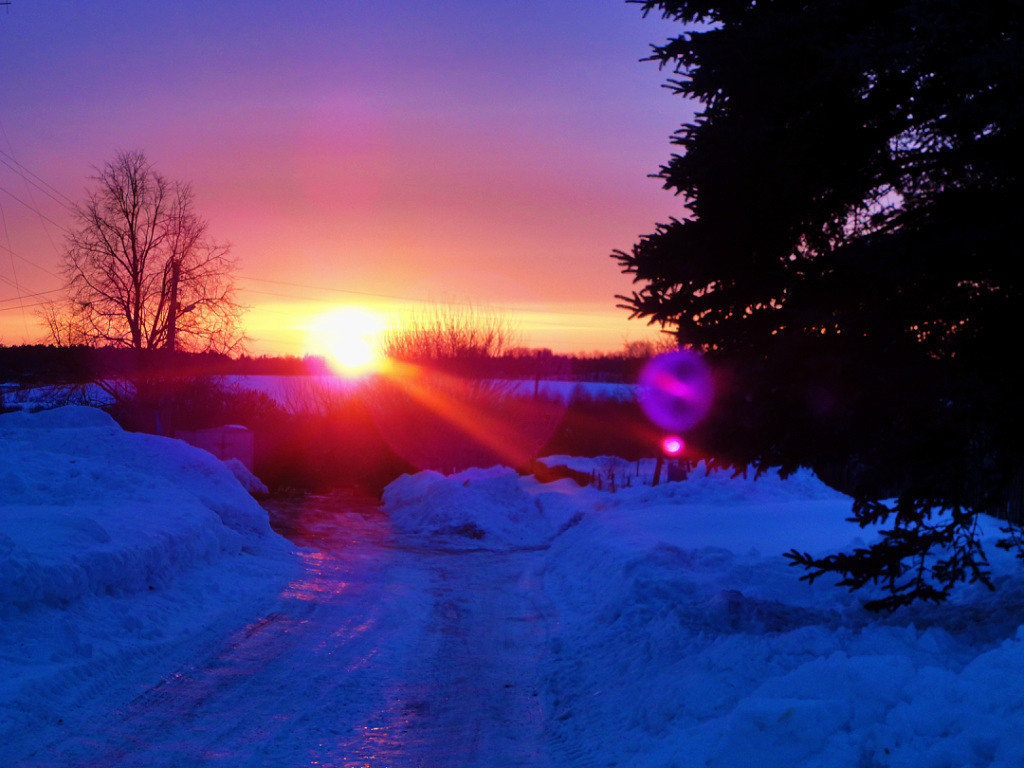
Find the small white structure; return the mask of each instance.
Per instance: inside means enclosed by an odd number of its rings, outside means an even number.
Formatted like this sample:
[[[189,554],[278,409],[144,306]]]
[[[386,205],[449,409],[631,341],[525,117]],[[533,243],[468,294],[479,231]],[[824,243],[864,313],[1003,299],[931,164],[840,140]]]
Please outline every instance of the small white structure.
[[[222,460],[237,459],[251,472],[253,468],[254,448],[254,435],[248,428],[238,425],[226,425],[219,427],[194,431],[180,431],[176,433],[176,437],[187,442],[192,445],[205,450]]]

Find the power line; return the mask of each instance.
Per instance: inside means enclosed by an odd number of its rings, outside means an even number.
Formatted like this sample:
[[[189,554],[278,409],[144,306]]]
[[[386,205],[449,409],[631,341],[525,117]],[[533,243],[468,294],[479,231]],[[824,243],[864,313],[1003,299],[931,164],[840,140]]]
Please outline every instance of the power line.
[[[306,297],[293,294],[252,289],[241,289],[249,293],[274,297],[299,300],[337,306],[337,302],[323,298]],[[512,307],[503,307],[497,304],[497,307],[506,309],[510,311],[527,313],[565,315],[578,318],[581,314],[563,311],[529,310]],[[557,324],[552,327],[581,329],[592,328],[603,328],[603,324],[580,322],[568,323]],[[303,317],[301,313],[282,312],[264,308],[259,311],[269,311],[279,314],[297,317]],[[418,301],[426,303],[449,304],[443,300],[432,300],[400,299],[407,301],[414,302]],[[355,293],[362,295],[381,296],[381,294],[369,294],[339,289],[323,289],[347,293]],[[401,297],[386,296],[389,298],[401,299]],[[282,282],[280,281],[266,281],[270,282]],[[251,280],[255,278],[244,278]]]
[[[59,279],[62,279],[60,275],[28,258],[20,254],[6,246],[0,243],[0,249],[5,251],[14,257],[34,267],[39,270]]]
[[[444,303],[439,300],[423,299],[379,293],[306,284],[262,278],[258,278],[246,275],[238,275],[239,278],[255,282],[309,289],[329,292],[363,296],[421,303]],[[265,293],[269,295],[279,295],[291,298],[305,298],[297,296],[284,294],[275,294],[247,289],[254,293]]]
[[[33,208],[38,215],[43,228],[54,252],[58,251],[54,238],[47,224],[44,216],[38,207],[32,191],[33,187],[42,192],[67,210],[75,210],[45,188],[50,187],[55,192],[62,194],[20,163],[13,155],[13,147],[1,121],[0,123],[0,132],[7,144],[10,154],[0,149],[0,163],[11,170],[23,180],[26,194]],[[18,165],[46,186],[41,186],[20,171]],[[12,273],[14,267],[12,258]]]
[[[34,298],[51,294],[64,292],[64,288],[53,289],[22,294],[17,298],[0,299],[0,303],[7,303],[20,300],[21,299]],[[4,282],[14,286],[13,282],[6,278],[2,278]]]
[[[39,183],[31,182],[37,186],[40,184],[49,191],[47,194],[51,192],[59,198],[62,198],[66,203],[67,207],[74,209],[75,205],[75,201],[48,182],[19,161],[10,153],[0,149],[0,161],[4,158],[18,167],[22,171],[35,179]],[[3,132],[6,140],[6,132],[0,124],[0,132]],[[10,148],[10,142],[8,138],[8,144]]]
[[[21,306],[0,307],[0,312],[4,312],[29,309],[48,305],[50,302],[46,301],[43,301]]]
[[[0,134],[3,138],[9,151],[5,151],[0,147],[0,163],[12,171],[22,179],[25,186],[25,190],[33,208],[39,217],[48,238],[54,251],[58,250],[50,230],[46,225],[46,218],[38,208],[32,193],[33,186],[66,208],[70,207],[49,191],[71,202],[69,198],[25,166],[14,157],[12,144],[2,121],[0,121]],[[4,248],[11,258],[12,275],[15,279],[15,286],[20,296],[22,295],[14,262],[14,257],[54,277],[60,278],[60,276],[43,266],[15,252],[10,246],[10,240],[8,234],[8,243]],[[31,295],[40,295],[57,292],[56,291],[37,292]],[[33,177],[36,181],[31,180],[29,176]]]
[[[244,275],[237,275],[240,279],[263,283],[309,289],[342,294],[363,296],[426,304],[445,305],[458,302],[454,302],[444,299],[427,299],[396,295],[339,288],[260,278]],[[578,317],[581,313],[564,310],[534,310],[507,304],[487,304],[486,306],[510,311],[523,312],[536,312],[545,314],[562,315]],[[317,301],[319,302],[328,300],[315,299],[289,294],[282,294],[250,289],[243,289],[250,292],[283,297]]]
[[[22,317],[26,334],[28,336],[28,329],[27,320],[24,316],[25,305],[24,302],[24,297],[18,277],[13,251],[10,247],[10,236],[6,221],[6,216],[2,204],[0,204],[0,224],[2,224],[11,266],[11,273],[13,281],[5,278],[5,282],[9,284],[13,283],[17,296],[18,305],[22,312]],[[3,128],[2,122],[0,128],[6,140],[6,132]],[[5,160],[4,164],[10,167]]]
[[[27,203],[9,190],[4,187],[0,186],[0,190],[22,205],[26,208],[36,213],[40,218],[45,220],[52,224],[64,232],[69,233],[69,230],[65,227],[44,214],[34,206]]]
[[[17,175],[28,185],[30,185],[45,195],[58,204],[70,211],[74,211],[74,205],[72,201],[57,190],[48,189],[49,185],[41,180],[37,181],[30,177],[26,172],[32,176],[36,176],[26,169],[9,155],[0,149],[0,163]]]
[[[13,255],[12,252],[10,259],[13,281],[13,285],[16,291],[18,303],[24,314],[24,299],[18,277]],[[2,225],[4,236],[8,244],[7,250],[10,251],[9,245],[10,241],[9,233],[6,222],[6,216],[2,204],[0,204],[0,225]],[[25,326],[26,336],[28,333],[27,321],[23,317],[23,321]],[[12,281],[5,278],[5,282],[12,283]]]
[[[331,304],[336,304],[337,302],[328,299],[318,298],[304,297],[293,294],[289,294],[277,292],[264,291],[253,289],[243,289],[248,293],[283,298],[296,299],[318,303]]]
[[[441,305],[452,304],[450,299],[428,299],[377,292],[356,290],[255,277],[247,275],[238,275],[239,279],[265,284],[278,285],[310,290],[423,304]],[[20,162],[10,154],[0,149],[0,162],[15,173],[28,185],[35,188],[68,210],[75,210],[73,201]],[[525,312],[573,317],[579,317],[581,313],[563,310],[541,309],[528,309],[508,304],[502,305],[487,305],[494,308],[515,312]],[[69,230],[43,213],[32,203],[26,202],[6,188],[0,187],[3,192],[28,209],[36,213],[42,222],[48,222],[64,232]],[[253,289],[242,289],[255,294],[323,303],[335,303],[328,300],[270,291],[261,291]],[[61,278],[58,274],[0,244],[0,248],[6,251],[11,255],[54,277]],[[23,298],[30,298],[60,292],[62,288],[28,294]],[[31,191],[27,186],[26,191],[31,198]],[[14,282],[15,287],[20,291],[20,287]],[[27,306],[40,306],[41,303]],[[9,307],[4,310],[15,309]]]

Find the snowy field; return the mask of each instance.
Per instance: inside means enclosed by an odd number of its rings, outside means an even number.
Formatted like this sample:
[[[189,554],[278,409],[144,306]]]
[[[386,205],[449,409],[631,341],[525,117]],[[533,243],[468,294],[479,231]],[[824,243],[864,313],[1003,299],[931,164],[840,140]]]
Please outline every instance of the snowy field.
[[[263,392],[285,407],[296,407],[310,402],[316,404],[335,396],[347,393],[360,386],[372,382],[372,378],[354,378],[330,375],[290,376],[247,375],[218,377],[223,384],[240,389]],[[576,397],[583,396],[596,399],[629,400],[636,396],[636,386],[627,384],[547,380],[494,380],[495,390],[513,395],[527,397],[537,395],[566,402]]]
[[[581,471],[632,473],[637,482],[613,492],[562,481],[544,484],[499,467],[446,476],[427,471],[397,479],[384,491],[383,510],[332,508],[328,497],[301,499],[275,518],[305,550],[272,533],[267,517],[226,466],[181,442],[122,431],[99,410],[72,407],[43,413],[0,415],[0,765],[277,766],[307,764],[370,766],[547,766],[901,768],[1019,767],[1024,765],[1024,581],[1012,556],[988,546],[998,592],[965,585],[946,606],[920,606],[889,617],[869,614],[860,605],[872,596],[800,581],[781,553],[793,547],[821,554],[860,545],[876,534],[845,522],[851,503],[804,470],[786,479],[693,471],[686,480],[647,487],[651,462],[548,457]],[[982,518],[988,537],[997,535],[998,523]]]
[[[286,376],[262,375],[233,375],[213,377],[215,381],[233,389],[263,393],[288,410],[296,411],[320,408],[366,384],[370,379],[330,375]],[[621,401],[635,398],[637,389],[634,385],[609,383],[542,380],[511,380],[497,382],[500,391],[527,397],[538,395],[564,402],[580,397]],[[25,410],[52,407],[69,402],[99,406],[112,402],[111,396],[95,383],[71,389],[40,387],[22,389],[13,384],[0,384],[5,407]]]

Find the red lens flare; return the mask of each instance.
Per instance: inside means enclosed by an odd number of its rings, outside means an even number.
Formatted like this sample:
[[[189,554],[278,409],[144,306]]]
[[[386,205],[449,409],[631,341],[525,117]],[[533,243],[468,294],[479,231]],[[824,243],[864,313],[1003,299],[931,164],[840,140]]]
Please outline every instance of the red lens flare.
[[[375,419],[381,434],[395,453],[417,468],[452,473],[471,467],[501,464],[524,466],[530,463],[561,422],[566,406],[563,401],[518,396],[501,383],[466,378],[407,362],[391,361],[389,368],[377,383],[372,404]]]
[[[685,447],[685,443],[681,437],[673,435],[663,438],[661,445],[663,451],[668,455],[673,456],[677,455],[683,451]]]

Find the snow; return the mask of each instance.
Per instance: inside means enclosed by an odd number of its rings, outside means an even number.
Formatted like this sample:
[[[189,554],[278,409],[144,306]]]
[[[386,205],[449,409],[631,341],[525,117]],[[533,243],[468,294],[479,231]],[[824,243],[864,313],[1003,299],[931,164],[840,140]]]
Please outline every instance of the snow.
[[[38,726],[111,671],[143,663],[148,654],[178,644],[193,631],[277,593],[295,569],[294,547],[271,530],[266,512],[252,499],[229,468],[206,452],[172,439],[124,432],[105,412],[82,406],[67,406],[37,413],[16,412],[0,415],[0,650],[0,743],[14,743],[25,728]]]
[[[449,535],[448,542],[456,546],[475,547],[522,548],[546,544],[567,524],[576,510],[563,503],[560,494],[538,492],[539,483],[525,483],[515,471],[506,467],[494,467],[489,469],[469,469],[450,476],[431,471],[402,476],[388,485],[383,494],[383,507],[397,530],[412,534]]]
[[[321,374],[288,376],[276,375],[227,375],[211,377],[213,381],[235,391],[250,391],[265,394],[288,411],[296,412],[316,410],[335,404],[366,386],[372,386],[373,378]],[[622,401],[634,400],[637,394],[637,386],[631,384],[532,379],[528,380],[496,380],[498,390],[512,395],[529,397],[537,393],[545,397],[565,402],[582,397]],[[2,401],[6,407],[27,410],[52,407],[69,402],[96,405],[106,405],[113,402],[112,396],[96,383],[71,388],[63,387],[34,387],[22,388],[12,384],[4,386]]]
[[[1024,710],[1024,627],[1019,628],[1024,586],[1010,557],[991,548],[999,523],[983,517],[999,591],[994,594],[975,584],[959,589],[947,605],[918,607],[891,617],[868,614],[861,605],[871,594],[850,593],[822,580],[808,586],[780,555],[792,547],[821,554],[862,545],[877,533],[848,523],[851,502],[803,469],[785,481],[772,472],[757,478],[705,471],[702,465],[684,481],[603,491],[563,481],[543,486],[499,468],[444,477],[425,473],[396,481],[386,494],[389,517],[404,528],[455,540],[454,525],[479,529],[501,547],[548,540],[520,587],[541,590],[555,613],[544,665],[544,700],[554,765],[684,766],[1024,766],[1024,733],[1014,725]],[[548,457],[545,461],[586,472],[637,467],[613,458]]]
[[[372,386],[373,377],[351,377],[331,375],[308,375],[286,376],[264,375],[230,375],[216,378],[222,383],[233,388],[260,392],[267,395],[289,410],[303,410],[322,406],[366,386]],[[536,394],[565,402],[582,397],[623,401],[636,399],[637,387],[631,384],[553,380],[495,380],[496,390],[510,395],[531,397]]]
[[[484,747],[490,765],[862,768],[1018,767],[1024,764],[1024,621],[1024,579],[1013,556],[992,547],[1000,523],[982,515],[980,522],[998,591],[962,584],[946,604],[917,606],[890,616],[870,614],[861,605],[878,593],[845,591],[822,579],[808,586],[782,555],[791,548],[822,554],[865,545],[878,533],[849,523],[850,501],[808,472],[738,476],[697,466],[686,479],[650,486],[654,461],[555,456],[544,462],[616,479],[599,489],[565,480],[544,484],[503,467],[402,476],[385,489],[382,511],[322,511],[319,497],[297,500],[287,521],[321,549],[297,550],[270,530],[267,514],[244,489],[256,479],[180,441],[123,431],[100,410],[67,406],[53,411],[0,415],[0,764],[100,764],[151,765],[193,765],[208,749],[223,750],[223,764],[290,765],[301,762],[435,764],[446,749],[454,764],[478,764]],[[189,742],[202,727],[233,743]],[[128,713],[117,731],[96,725],[119,712]],[[168,746],[184,755],[178,763],[162,756]],[[475,737],[452,742],[473,723]]]
[[[246,491],[253,495],[267,495],[269,491],[268,487],[248,469],[242,461],[237,458],[224,459],[224,463]]]
[[[3,391],[0,400],[5,408],[25,410],[51,409],[68,404],[80,404],[100,406],[112,403],[114,398],[97,383],[48,387],[27,387],[12,383],[2,385]]]
[[[531,396],[535,394],[565,402],[569,402],[583,398],[619,401],[630,401],[637,397],[638,387],[632,384],[565,380],[527,380],[502,381],[503,391],[520,396]]]

